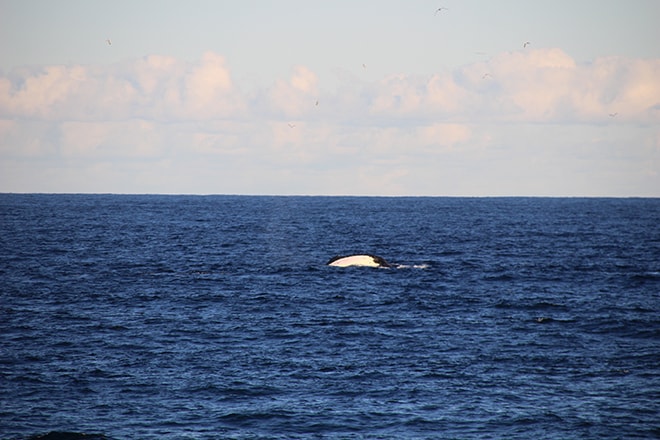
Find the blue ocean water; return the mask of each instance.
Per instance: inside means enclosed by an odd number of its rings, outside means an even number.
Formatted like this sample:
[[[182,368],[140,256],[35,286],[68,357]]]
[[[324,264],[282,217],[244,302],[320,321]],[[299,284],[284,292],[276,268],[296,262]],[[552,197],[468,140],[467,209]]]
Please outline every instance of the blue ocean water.
[[[75,433],[97,433],[93,438],[133,439],[448,438],[473,439],[659,438],[660,428],[660,199],[307,197],[0,194],[0,439],[24,439],[55,431],[51,438],[77,438]],[[397,266],[393,269],[325,266],[332,255],[374,252]]]

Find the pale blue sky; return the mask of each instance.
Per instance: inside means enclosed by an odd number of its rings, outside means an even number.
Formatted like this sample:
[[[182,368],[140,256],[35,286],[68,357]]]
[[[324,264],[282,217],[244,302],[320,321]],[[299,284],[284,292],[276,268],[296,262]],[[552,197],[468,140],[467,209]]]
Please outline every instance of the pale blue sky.
[[[660,3],[654,0],[537,2],[505,0],[335,1],[29,1],[0,1],[0,192],[41,192],[437,195],[563,195],[660,196]]]

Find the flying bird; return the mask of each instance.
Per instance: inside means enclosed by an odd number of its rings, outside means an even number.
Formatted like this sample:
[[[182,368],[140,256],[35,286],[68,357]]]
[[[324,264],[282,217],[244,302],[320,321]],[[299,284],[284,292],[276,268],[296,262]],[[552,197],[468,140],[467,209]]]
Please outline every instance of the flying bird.
[[[106,41],[108,45],[112,45],[112,43],[110,39],[106,39]]]
[[[295,126],[295,124],[289,123],[288,124],[288,125],[290,128],[294,128]]]
[[[448,10],[449,9],[445,7],[441,7],[436,10],[434,15],[436,15],[440,12],[444,10]]]
[[[613,112],[615,113],[609,113],[609,116],[612,117],[616,117],[618,114],[618,112]]]
[[[532,43],[528,41],[526,41],[523,45],[524,49],[525,48]]]

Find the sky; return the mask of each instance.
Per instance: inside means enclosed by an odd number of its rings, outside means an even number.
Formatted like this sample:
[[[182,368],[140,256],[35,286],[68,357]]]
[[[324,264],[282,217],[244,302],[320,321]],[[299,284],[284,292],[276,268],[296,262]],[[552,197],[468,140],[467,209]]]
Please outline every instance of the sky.
[[[557,0],[549,2],[514,0],[279,0],[180,0],[0,0],[0,192],[171,194],[360,195],[387,196],[660,196],[660,0]]]

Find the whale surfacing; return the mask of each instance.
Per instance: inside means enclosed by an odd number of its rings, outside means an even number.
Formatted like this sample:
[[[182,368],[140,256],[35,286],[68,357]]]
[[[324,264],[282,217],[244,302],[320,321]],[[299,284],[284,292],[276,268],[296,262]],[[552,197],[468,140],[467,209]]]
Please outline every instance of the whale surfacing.
[[[383,267],[387,268],[392,267],[386,260],[379,256],[368,254],[355,254],[357,255],[339,256],[334,257],[327,262],[327,265],[339,267],[359,266],[374,267]]]

